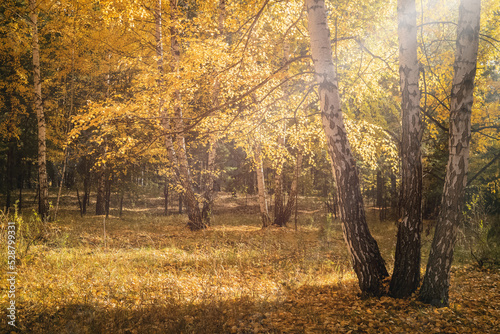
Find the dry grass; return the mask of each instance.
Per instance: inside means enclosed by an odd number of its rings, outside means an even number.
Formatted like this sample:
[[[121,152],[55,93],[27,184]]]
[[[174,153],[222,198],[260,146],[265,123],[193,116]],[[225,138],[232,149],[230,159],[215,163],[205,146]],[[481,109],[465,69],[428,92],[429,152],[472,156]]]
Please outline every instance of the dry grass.
[[[57,222],[51,223],[50,237],[33,245],[18,265],[17,324],[22,331],[37,333],[154,333],[307,332],[302,325],[293,326],[292,317],[307,317],[296,307],[280,328],[280,314],[285,310],[291,310],[289,303],[312,288],[307,309],[313,307],[318,292],[334,295],[332,291],[343,291],[344,298],[360,301],[356,298],[357,289],[341,234],[341,229],[338,221],[328,221],[318,202],[306,204],[312,213],[301,213],[297,232],[292,227],[261,230],[258,219],[247,199],[228,199],[231,209],[220,207],[214,217],[214,226],[205,231],[191,232],[185,228],[185,217],[177,215],[165,216],[146,213],[156,211],[127,211],[123,218],[79,217],[73,212],[62,212]],[[386,259],[393,260],[395,224],[371,221],[371,227]],[[314,332],[329,332],[318,315],[312,326]],[[1,309],[6,310],[7,297],[2,291]],[[2,314],[1,326],[6,326],[6,316]],[[6,286],[3,280],[0,287],[5,292]],[[2,254],[2,267],[6,260]]]

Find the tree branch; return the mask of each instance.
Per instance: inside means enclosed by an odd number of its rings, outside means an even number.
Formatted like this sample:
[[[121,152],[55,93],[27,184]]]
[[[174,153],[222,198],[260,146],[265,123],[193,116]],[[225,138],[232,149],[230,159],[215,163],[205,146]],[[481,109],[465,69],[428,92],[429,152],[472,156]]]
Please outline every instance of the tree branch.
[[[481,174],[489,167],[499,158],[500,158],[500,152],[496,154],[493,159],[479,170],[473,177],[468,180],[467,185],[468,186]]]
[[[426,116],[441,129],[446,132],[450,131],[449,130],[449,129],[442,124],[427,112],[427,110],[423,108],[420,108],[423,114]]]
[[[381,60],[387,67],[391,72],[395,73],[397,72],[393,70],[390,65],[386,60],[381,57],[374,54],[362,43],[360,39],[356,38],[355,41],[361,46],[363,50],[373,57],[373,58]]]

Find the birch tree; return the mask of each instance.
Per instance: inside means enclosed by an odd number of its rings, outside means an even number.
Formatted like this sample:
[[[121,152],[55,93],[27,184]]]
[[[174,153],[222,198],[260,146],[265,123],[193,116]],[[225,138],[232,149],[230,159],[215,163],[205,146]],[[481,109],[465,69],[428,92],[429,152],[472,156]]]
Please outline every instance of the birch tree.
[[[37,5],[36,0],[30,0],[29,4],[30,20],[32,36],[32,55],[33,69],[34,91],[34,107],[37,117],[38,139],[38,168],[39,190],[39,207],[38,211],[42,219],[46,219],[49,213],[48,188],[46,161],[46,123],[42,100],[42,93],[40,67],[40,51],[38,33],[38,22]]]
[[[311,41],[311,49],[319,90],[323,127],[326,135],[328,151],[332,162],[332,167],[339,196],[339,203],[344,239],[347,244],[354,270],[357,276],[362,293],[366,295],[382,295],[381,280],[388,275],[383,258],[381,256],[377,243],[370,233],[367,223],[360,188],[358,171],[352,154],[343,119],[338,88],[338,80],[332,58],[332,52],[330,32],[327,22],[326,10],[324,0],[306,0],[308,20],[308,28]]]
[[[180,91],[176,89],[173,94],[172,98],[175,121],[174,122],[175,137],[174,148],[177,160],[178,176],[179,182],[182,186],[189,219],[188,226],[191,230],[199,230],[207,227],[202,218],[201,212],[194,188],[188,159],[185,135],[185,128],[183,112],[181,101]],[[176,0],[170,0],[170,17],[171,21],[170,32],[170,49],[172,58],[171,65],[171,71],[179,75],[178,63],[180,62],[180,54],[181,50],[178,38],[178,33],[176,28],[178,5]]]
[[[402,161],[402,169],[401,204],[402,216],[398,223],[398,228],[394,270],[390,286],[390,294],[398,298],[408,297],[417,289],[420,282],[420,257],[422,221],[422,172],[421,149],[421,134],[422,122],[420,113],[419,68],[417,53],[417,40],[416,9],[414,0],[398,0],[399,63],[401,97],[402,129],[401,155]]]
[[[267,194],[265,183],[265,179],[264,172],[262,155],[261,151],[260,142],[255,150],[254,159],[256,171],[257,179],[257,183],[259,204],[260,214],[263,227],[267,227],[271,224],[271,219],[269,215],[267,198],[266,194]]]
[[[449,153],[440,211],[433,240],[423,283],[418,297],[422,302],[441,307],[448,305],[450,278],[450,272],[458,227],[463,216],[462,210],[463,208],[465,188],[467,184],[467,175],[469,160],[469,149],[471,133],[471,114],[473,102],[474,79],[475,79],[479,40],[481,0],[462,0],[459,8],[453,82],[452,83],[450,116],[449,139]]]

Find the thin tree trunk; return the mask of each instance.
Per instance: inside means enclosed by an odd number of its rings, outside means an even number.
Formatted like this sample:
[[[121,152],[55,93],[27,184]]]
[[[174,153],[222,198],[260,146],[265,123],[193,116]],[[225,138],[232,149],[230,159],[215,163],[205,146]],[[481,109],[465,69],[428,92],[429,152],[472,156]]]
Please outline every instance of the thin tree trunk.
[[[207,172],[205,180],[203,185],[204,189],[203,194],[203,200],[202,215],[204,223],[209,226],[211,223],[211,218],[215,196],[214,187],[215,164],[217,143],[215,140],[211,140],[208,155]]]
[[[168,200],[169,192],[168,185],[168,181],[167,177],[165,177],[164,190],[164,215],[168,215]]]
[[[294,196],[295,200],[294,215],[294,219],[295,231],[299,230],[298,229],[298,191],[300,176],[300,170],[302,166],[302,161],[303,157],[301,151],[298,152],[296,167],[295,170],[295,191]],[[292,183],[292,190],[294,185]],[[299,158],[300,160],[300,166],[299,163]]]
[[[209,142],[209,146],[206,181],[204,185],[202,215],[204,223],[209,226],[211,223],[211,219],[213,208],[213,204],[215,200],[214,177],[215,179],[215,165],[217,150],[217,139],[213,136]],[[219,0],[218,13],[219,11],[218,22],[218,35],[224,35],[224,25],[226,14],[226,0]],[[212,102],[214,107],[219,108],[220,81],[216,78],[215,80],[212,97]]]
[[[62,176],[59,184],[55,210],[54,213],[54,220],[56,220],[59,209],[60,200],[62,192],[62,188],[64,183],[66,171],[67,163],[68,149],[67,147],[64,151],[64,159],[62,172]]]
[[[462,0],[460,4],[454,67],[455,71],[452,84],[449,135],[449,156],[440,210],[424,279],[419,295],[420,301],[439,307],[447,306],[449,302],[449,295],[450,273],[458,227],[463,216],[462,212],[464,201],[465,188],[467,184],[467,175],[469,160],[469,146],[471,134],[471,113],[473,102],[474,81],[476,70],[480,24],[480,0]]]
[[[180,192],[178,195],[178,213],[181,214],[183,213],[183,196]]]
[[[176,133],[176,153],[179,165],[179,174],[180,184],[183,186],[185,203],[189,220],[188,227],[192,230],[199,230],[207,227],[202,218],[198,201],[195,194],[192,177],[190,171],[187,155],[187,150],[184,135],[184,125],[182,109],[180,105],[180,93],[175,91],[174,96],[175,103],[174,108],[174,112],[176,119],[175,125]]]
[[[422,122],[420,112],[419,69],[417,54],[417,33],[415,0],[398,0],[398,27],[399,43],[400,81],[402,100],[401,108],[402,112],[402,142],[401,146],[402,164],[402,178],[401,201],[402,216],[398,223],[398,228],[394,270],[390,285],[390,294],[395,297],[402,298],[408,297],[418,288],[420,281],[421,243],[422,219],[422,172],[421,149],[421,134]]]
[[[284,211],[284,207],[283,184],[283,177],[284,159],[279,158],[278,167],[275,174],[274,201],[274,220],[273,225],[277,226],[282,227],[286,226],[287,220],[286,222],[284,215],[283,217]],[[284,148],[285,142],[284,135],[278,138],[278,146]]]
[[[294,209],[297,205],[297,198],[298,180],[302,166],[303,155],[300,151],[297,155],[297,158],[295,172],[295,176],[292,182],[290,189],[288,200],[284,209],[282,213],[282,219],[285,225],[290,220],[292,213]]]
[[[106,218],[109,217],[110,207],[111,193],[111,189],[112,179],[111,181],[109,174],[109,170],[106,176],[105,189],[106,187],[105,194],[105,206]]]
[[[10,208],[12,200],[11,199],[11,194],[13,186],[13,181],[12,183],[13,175],[13,171],[14,149],[15,145],[13,142],[9,147],[7,151],[7,163],[6,165],[7,169],[5,177],[6,187],[6,207],[7,211]]]
[[[338,82],[332,57],[330,33],[326,18],[326,10],[324,0],[306,0],[309,23],[308,27],[311,40],[311,51],[318,83],[323,125],[326,136],[329,154],[331,159],[339,197],[339,204],[344,238],[348,246],[353,266],[363,295],[378,295],[383,294],[381,280],[388,275],[383,258],[380,253],[377,243],[370,233],[367,223],[360,188],[358,172],[352,155],[343,120],[338,89]]]
[[[96,215],[105,215],[106,213],[106,207],[105,203],[106,193],[106,174],[105,167],[101,167],[101,170],[99,171],[97,184],[96,205]]]
[[[399,214],[398,203],[398,196],[396,180],[396,176],[395,174],[391,172],[390,176],[391,188],[391,205],[393,216],[397,215],[396,214],[396,213]]]
[[[122,189],[120,192],[119,212],[119,217],[121,218],[123,213],[123,209],[124,193],[125,193]]]
[[[75,76],[74,71],[75,63],[74,50],[73,46],[72,55],[72,62],[71,67],[72,73],[70,93],[70,104],[69,111],[67,116],[68,122],[66,128],[66,134],[68,134],[70,129],[71,119],[71,115],[73,114],[74,100],[74,86]],[[54,215],[54,219],[56,221],[59,208],[60,199],[61,197],[62,189],[65,179],[69,150],[67,146],[64,150],[64,159],[63,164],[62,175],[61,180],[59,186]],[[75,30],[75,27],[72,28]]]
[[[207,226],[203,220],[198,201],[195,194],[192,177],[190,171],[187,155],[187,149],[184,135],[185,131],[184,118],[182,109],[180,92],[176,90],[173,95],[174,112],[175,118],[174,125],[176,133],[175,147],[174,147],[177,159],[178,167],[178,173],[179,183],[182,185],[184,193],[183,195],[187,210],[189,220],[188,227],[192,230],[196,230],[205,229]],[[177,0],[170,0],[171,18],[170,36],[172,61],[171,66],[172,71],[178,74],[178,66],[180,55],[180,47],[178,39],[176,26],[177,18]]]
[[[257,179],[257,183],[259,204],[262,225],[264,228],[269,226],[271,222],[270,216],[269,215],[267,202],[266,195],[266,190],[264,174],[263,167],[263,163],[261,155],[260,147],[257,147],[255,154],[255,159]]]
[[[382,208],[383,197],[383,193],[384,189],[383,190],[384,181],[383,176],[381,171],[377,171],[376,178],[376,207],[380,209]]]
[[[19,192],[18,205],[18,209],[20,212],[23,206],[23,198],[22,193],[24,182],[24,173],[22,159],[19,166],[20,170],[19,171]]]
[[[283,192],[283,182],[284,176],[283,172],[285,161],[284,157],[279,157],[278,165],[275,176],[275,190],[274,225],[282,227],[286,226],[291,216],[291,211],[286,212],[287,209],[292,210],[285,205],[285,200]],[[286,149],[285,143],[286,139],[286,121],[284,115],[283,118],[282,133],[278,135],[278,148]],[[288,42],[284,42],[283,49],[283,63],[286,64],[289,59],[289,55],[290,47]],[[288,100],[289,96],[288,89],[289,91],[289,83],[285,83],[283,87],[284,93],[284,100]],[[296,200],[290,197],[288,203],[292,204]]]
[[[167,113],[163,106],[164,104],[164,100],[162,96],[163,88],[164,56],[163,52],[162,29],[162,1],[158,0],[155,16],[155,35],[156,47],[157,65],[159,80],[158,78],[159,109],[159,113],[162,119],[161,123],[165,131],[165,144],[170,162],[171,168],[173,168],[176,176],[179,172],[176,169],[177,161],[173,145],[173,142],[170,131],[170,126]],[[164,200],[164,212],[166,216],[168,213],[168,177],[165,175]]]
[[[32,189],[31,177],[32,175],[32,163],[27,163],[27,189]]]
[[[46,125],[44,112],[43,108],[40,67],[40,55],[38,35],[38,17],[36,11],[37,5],[35,0],[29,0],[30,17],[32,32],[32,42],[34,85],[34,108],[37,114],[38,136],[38,168],[39,190],[40,191],[38,212],[44,221],[48,218],[49,212],[48,187],[46,161]]]
[[[88,162],[86,158],[84,158],[84,178],[83,183],[84,191],[82,203],[82,215],[86,214],[88,204],[90,196],[90,182],[91,184],[90,175],[91,177],[90,171],[88,167]]]
[[[80,201],[80,197],[79,193],[78,188],[76,188],[77,200],[79,205],[80,213],[80,214],[82,218],[84,213],[83,211],[83,207],[81,199]]]

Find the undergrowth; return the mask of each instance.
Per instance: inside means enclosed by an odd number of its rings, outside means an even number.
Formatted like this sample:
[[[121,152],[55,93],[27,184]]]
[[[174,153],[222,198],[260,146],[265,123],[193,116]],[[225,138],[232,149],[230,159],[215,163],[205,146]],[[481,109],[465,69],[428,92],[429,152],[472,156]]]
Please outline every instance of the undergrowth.
[[[411,332],[410,328],[438,329],[442,332],[449,332],[473,320],[468,320],[463,299],[484,276],[499,277],[496,272],[478,275],[473,271],[454,268],[454,276],[466,277],[452,282],[452,305],[447,312],[435,313],[433,309],[412,300],[398,301],[388,298],[364,301],[357,297],[359,292],[342,236],[340,222],[320,212],[301,214],[297,232],[293,227],[261,229],[257,215],[243,211],[236,213],[221,211],[213,217],[214,225],[205,231],[191,232],[185,226],[185,217],[180,215],[163,216],[140,211],[128,211],[122,218],[86,216],[82,218],[75,213],[62,211],[57,222],[41,224],[35,216],[2,215],[2,239],[7,220],[15,219],[19,227],[21,257],[18,266],[17,322],[19,331],[35,333],[278,333],[385,332]],[[370,226],[385,258],[392,262],[396,228],[394,222],[370,221]],[[495,325],[493,315],[482,313],[492,323],[481,323],[481,331]],[[0,305],[3,313],[6,308],[7,298],[3,296]],[[6,317],[2,312],[1,327],[7,328]],[[418,327],[409,317],[425,321]],[[6,282],[2,281],[0,290],[7,291]],[[466,285],[471,274],[475,279]],[[485,284],[491,290],[495,286]]]

